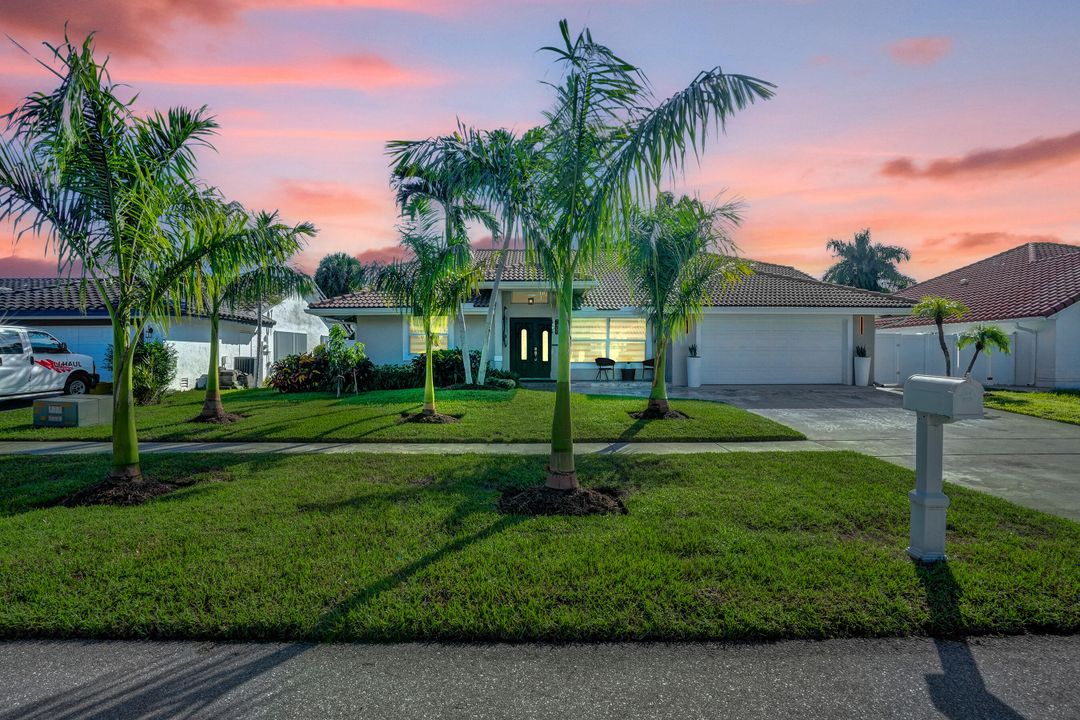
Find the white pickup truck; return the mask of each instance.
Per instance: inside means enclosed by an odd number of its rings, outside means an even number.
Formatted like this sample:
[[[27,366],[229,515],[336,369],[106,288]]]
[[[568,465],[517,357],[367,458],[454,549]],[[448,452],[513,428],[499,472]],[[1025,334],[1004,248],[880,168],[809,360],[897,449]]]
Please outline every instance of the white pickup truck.
[[[14,326],[0,325],[0,399],[61,393],[69,395],[87,394],[99,381],[95,363],[90,356],[70,352],[66,344],[44,331]]]

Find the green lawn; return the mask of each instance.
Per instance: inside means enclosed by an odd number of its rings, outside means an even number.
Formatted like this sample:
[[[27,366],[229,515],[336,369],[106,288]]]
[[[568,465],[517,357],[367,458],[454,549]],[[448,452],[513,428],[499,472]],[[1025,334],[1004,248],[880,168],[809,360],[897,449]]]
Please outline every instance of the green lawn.
[[[858,454],[810,452],[583,457],[579,465],[586,483],[627,488],[629,516],[531,518],[499,515],[493,509],[501,489],[542,481],[544,457],[373,455],[149,455],[143,464],[162,481],[195,475],[201,482],[139,507],[39,507],[44,503],[104,475],[105,456],[0,457],[0,637],[48,636],[368,640],[689,639],[867,636],[1080,631],[1080,526],[976,492],[950,486],[948,567],[918,568],[905,555],[911,471]]]
[[[1068,423],[1080,425],[1080,390],[1064,390],[1044,392],[1034,392],[994,390],[986,393],[984,397],[984,403],[986,407]]]
[[[419,442],[548,442],[554,401],[553,392],[520,389],[512,391],[438,391],[436,404],[441,413],[461,416],[460,423],[440,425],[399,423],[400,414],[419,412],[422,408],[422,389],[370,392],[336,399],[331,393],[283,394],[273,390],[259,389],[223,393],[225,410],[248,417],[228,426],[187,422],[201,410],[203,393],[193,391],[169,395],[162,405],[136,408],[139,437],[144,440]],[[632,419],[628,413],[645,409],[646,399],[605,396],[573,395],[574,435],[578,441],[719,441],[803,439],[800,433],[770,420],[729,405],[705,401],[679,400],[672,404],[691,417],[687,420],[643,421]],[[33,428],[31,407],[0,411],[0,439],[41,440],[67,439],[108,440],[112,430],[106,425],[81,428]]]

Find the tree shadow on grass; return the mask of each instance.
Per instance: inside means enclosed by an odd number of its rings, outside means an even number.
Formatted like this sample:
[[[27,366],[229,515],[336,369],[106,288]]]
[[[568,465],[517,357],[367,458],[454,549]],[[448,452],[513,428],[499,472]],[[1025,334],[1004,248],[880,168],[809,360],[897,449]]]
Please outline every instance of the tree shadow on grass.
[[[988,690],[966,639],[961,636],[963,621],[958,607],[962,593],[946,561],[931,565],[916,564],[915,571],[926,592],[934,641],[943,673],[926,676],[928,691],[935,708],[951,720],[1023,720],[1023,716],[999,699]]]

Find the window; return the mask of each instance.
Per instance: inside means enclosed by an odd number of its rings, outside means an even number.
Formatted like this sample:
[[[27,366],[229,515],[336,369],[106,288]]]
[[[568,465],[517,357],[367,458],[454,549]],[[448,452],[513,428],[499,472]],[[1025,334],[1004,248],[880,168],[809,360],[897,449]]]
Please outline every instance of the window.
[[[274,345],[274,360],[278,361],[287,356],[300,354],[307,351],[307,335],[304,333],[298,333],[282,331],[274,331],[273,337]]]
[[[409,354],[419,355],[425,353],[425,341],[423,323],[423,318],[409,317]],[[444,316],[432,318],[433,349],[446,349],[448,345],[448,318]]]
[[[40,331],[28,331],[32,352],[36,353],[53,354],[61,353],[65,352],[63,345],[60,341],[47,333]]]
[[[0,354],[9,355],[23,355],[24,351],[20,334],[17,330],[9,329],[0,329]]]
[[[598,357],[607,357],[619,362],[642,362],[645,358],[646,334],[646,321],[642,318],[576,318],[572,325],[571,362],[592,362]]]

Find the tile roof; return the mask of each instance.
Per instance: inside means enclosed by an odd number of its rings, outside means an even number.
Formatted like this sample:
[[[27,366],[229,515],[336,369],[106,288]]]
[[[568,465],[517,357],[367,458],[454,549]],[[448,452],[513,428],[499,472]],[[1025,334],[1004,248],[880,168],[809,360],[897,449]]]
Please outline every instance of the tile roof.
[[[0,317],[31,317],[64,314],[84,314],[88,316],[100,316],[107,315],[106,305],[96,285],[86,284],[84,303],[80,297],[80,279],[63,277],[58,278],[0,278]],[[257,316],[254,309],[239,308],[234,310],[223,310],[220,319],[247,324],[255,324]],[[111,282],[105,291],[115,298],[114,289]],[[263,323],[271,326],[275,322],[264,315]],[[195,317],[205,317],[205,313],[191,313]],[[186,314],[186,304],[181,303],[182,313]]]
[[[1027,243],[905,289],[896,294],[916,301],[925,295],[939,295],[964,303],[970,310],[962,317],[963,323],[1031,317],[1048,317],[1080,300],[1080,246],[1055,243]],[[880,319],[878,327],[907,327],[933,324],[931,320],[915,317]]]
[[[908,299],[822,282],[792,267],[750,260],[754,275],[733,284],[724,284],[718,276],[712,287],[712,306],[723,307],[848,307],[904,310],[914,304]],[[582,306],[603,310],[614,310],[632,306],[633,301],[629,282],[625,272],[613,261],[609,259],[600,262],[592,274],[598,285],[584,292]],[[382,293],[367,289],[312,303],[312,309],[372,309],[389,307],[387,300]],[[523,250],[509,250],[503,281],[543,282],[542,271],[528,263]],[[483,268],[486,282],[494,280],[499,250],[474,250],[474,255]],[[491,292],[482,290],[475,299],[478,306],[487,306]]]

